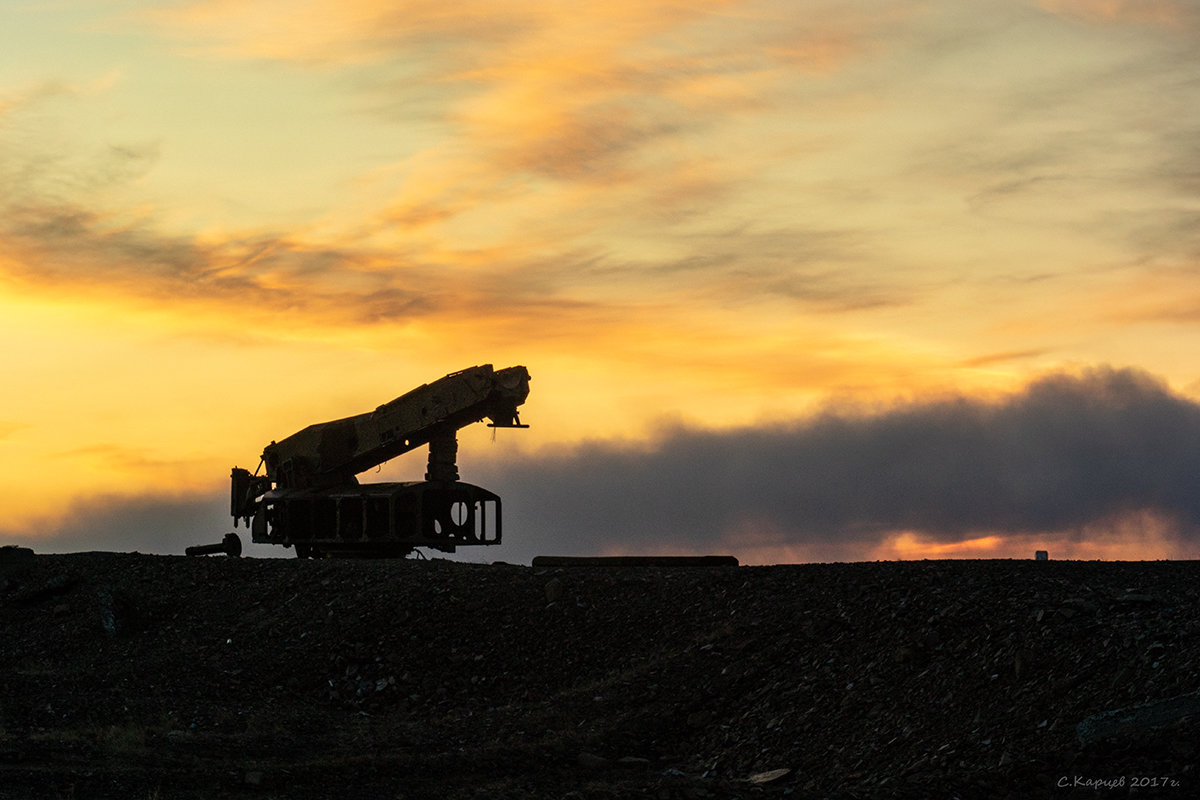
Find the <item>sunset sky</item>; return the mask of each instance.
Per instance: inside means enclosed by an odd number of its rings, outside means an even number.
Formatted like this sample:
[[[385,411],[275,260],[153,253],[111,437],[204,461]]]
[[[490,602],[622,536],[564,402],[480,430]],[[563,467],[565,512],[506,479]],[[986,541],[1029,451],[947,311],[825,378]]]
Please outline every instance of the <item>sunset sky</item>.
[[[1200,3],[1195,0],[1012,0],[615,2],[372,0],[19,0],[0,7],[0,366],[0,541],[52,551],[119,548],[172,554],[227,533],[229,467],[255,468],[263,446],[309,424],[364,412],[416,386],[473,364],[526,365],[533,377],[523,431],[462,432],[459,472],[505,497],[505,546],[463,557],[521,562],[538,553],[728,552],[750,562],[946,557],[1175,558],[1200,558]],[[412,454],[363,480],[419,479],[425,461]]]

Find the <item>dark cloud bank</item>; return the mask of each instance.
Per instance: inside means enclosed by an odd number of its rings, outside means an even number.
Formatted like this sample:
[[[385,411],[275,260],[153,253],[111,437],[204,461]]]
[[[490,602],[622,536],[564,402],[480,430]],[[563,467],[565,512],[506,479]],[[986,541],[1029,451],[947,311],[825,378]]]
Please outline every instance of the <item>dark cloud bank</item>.
[[[1131,370],[1096,369],[1081,375],[1056,375],[1036,381],[1023,392],[996,403],[959,399],[912,405],[869,416],[843,416],[833,412],[783,428],[758,427],[721,431],[674,430],[645,450],[596,442],[562,454],[489,467],[486,481],[504,497],[511,538],[522,553],[551,552],[647,551],[676,548],[738,552],[735,532],[758,531],[766,543],[813,545],[815,550],[861,557],[891,532],[910,530],[943,542],[989,533],[1069,535],[1144,510],[1171,521],[1178,536],[1200,537],[1200,405],[1174,394],[1148,374]]]
[[[1182,544],[1200,539],[1200,404],[1177,395],[1148,374],[1132,370],[1097,369],[1083,374],[1048,376],[999,402],[957,399],[910,405],[871,415],[826,414],[787,426],[710,431],[675,428],[648,446],[595,442],[559,452],[542,452],[507,461],[463,459],[463,479],[497,490],[505,502],[505,547],[463,556],[524,562],[537,553],[712,551],[737,553],[739,543],[805,545],[849,559],[869,557],[870,549],[895,531],[914,531],[937,541],[954,541],[983,533],[1073,535],[1143,511],[1169,521]],[[101,503],[80,507],[60,523],[42,549],[136,549],[146,552],[181,552],[185,544],[216,540],[228,527],[224,497]]]

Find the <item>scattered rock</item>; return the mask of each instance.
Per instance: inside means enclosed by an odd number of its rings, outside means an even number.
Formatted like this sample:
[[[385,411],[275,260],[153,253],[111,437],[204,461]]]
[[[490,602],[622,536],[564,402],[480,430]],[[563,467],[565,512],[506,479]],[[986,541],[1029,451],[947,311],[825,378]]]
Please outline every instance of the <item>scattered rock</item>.
[[[1077,612],[1094,615],[1099,610],[1096,604],[1083,598],[1068,598],[1062,602],[1063,609],[1070,609]]]
[[[51,576],[39,585],[31,585],[14,597],[13,602],[16,606],[27,607],[34,606],[65,595],[72,591],[81,581],[78,576],[59,573]]]
[[[779,768],[771,770],[757,773],[751,775],[747,778],[748,782],[757,785],[765,785],[777,782],[790,775],[793,771],[788,768]]]
[[[1013,669],[1014,675],[1018,681],[1022,680],[1028,677],[1032,658],[1031,654],[1025,650],[1017,650],[1014,655],[1013,664]]]
[[[106,634],[113,637],[117,632],[117,626],[115,610],[115,602],[111,590],[102,589],[97,592],[95,607],[98,613],[101,626]]]

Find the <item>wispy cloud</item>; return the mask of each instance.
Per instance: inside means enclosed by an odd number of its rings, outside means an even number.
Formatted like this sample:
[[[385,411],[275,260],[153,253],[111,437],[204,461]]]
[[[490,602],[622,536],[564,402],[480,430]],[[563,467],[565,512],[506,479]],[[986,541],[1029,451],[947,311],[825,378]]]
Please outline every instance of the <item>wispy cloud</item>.
[[[602,304],[604,276],[637,275],[642,295],[662,301],[754,304],[770,298],[795,302],[799,310],[860,310],[915,303],[946,276],[913,277],[926,254],[907,253],[922,225],[940,225],[937,257],[967,280],[961,256],[970,255],[974,279],[987,275],[975,253],[1016,229],[1056,257],[1076,237],[1129,229],[1111,215],[1147,186],[1146,159],[1170,160],[1161,178],[1178,182],[1194,159],[1185,120],[1138,139],[1142,123],[1114,119],[1129,112],[1105,99],[1178,75],[1172,62],[1121,71],[1128,60],[1056,55],[1043,66],[1022,56],[1014,30],[1045,51],[1054,35],[1016,11],[1005,12],[1010,24],[924,4],[792,4],[723,0],[695,4],[617,3],[584,8],[539,2],[445,6],[426,2],[241,3],[201,0],[146,13],[153,30],[198,58],[263,59],[330,76],[358,96],[360,109],[396,107],[383,124],[426,127],[436,133],[375,167],[377,206],[319,235],[306,228],[232,231],[221,242],[166,230],[154,210],[80,203],[78,194],[12,198],[11,238],[25,249],[12,255],[63,281],[74,264],[99,254],[91,281],[138,288],[226,299],[240,293],[255,306],[313,313],[336,308],[349,323],[428,315],[449,303],[437,286],[452,271],[459,291],[488,286],[492,306],[521,307],[520,287],[538,285],[540,302]],[[98,154],[97,180],[39,161],[46,182],[127,181],[156,163],[160,147],[119,145]],[[1047,11],[1121,18],[1136,14],[1131,3],[1046,2]],[[681,265],[687,268],[689,297],[660,277]],[[915,130],[903,111],[929,102],[934,104]],[[935,110],[965,103],[965,123]],[[873,153],[871,130],[896,132]],[[1179,5],[1154,2],[1156,20]]]
[[[251,224],[215,238],[169,228],[156,206],[112,200],[159,159],[160,144],[99,146],[86,166],[49,146],[39,151],[14,146],[4,206],[6,271],[30,288],[98,290],[142,298],[234,302],[252,309],[277,309],[356,324],[426,316],[452,304],[458,309],[515,308],[614,302],[591,294],[606,277],[575,268],[588,261],[610,276],[643,259],[642,238],[668,243],[674,264],[692,263],[696,240],[671,233],[715,208],[747,176],[700,143],[708,129],[769,100],[795,70],[824,73],[854,54],[865,17],[832,13],[802,21],[769,6],[719,1],[692,5],[626,3],[565,9],[548,3],[469,4],[452,12],[435,3],[373,3],[241,4],[212,0],[147,13],[156,30],[178,42],[208,42],[216,49],[195,53],[212,58],[266,58],[314,68],[351,68],[369,61],[381,75],[418,65],[416,83],[443,92],[433,109],[442,135],[434,145],[406,155],[389,201],[328,236],[302,228],[265,230]],[[710,270],[692,271],[693,282],[708,273],[724,295],[732,290],[816,299],[845,296],[847,279],[827,268],[806,270],[788,279],[784,253],[813,249],[815,238],[807,229],[773,234],[778,246],[761,261],[728,280]],[[750,243],[768,236],[746,231],[722,260],[736,262]],[[663,271],[657,257],[632,268],[643,279]],[[449,300],[443,288],[447,271],[463,276]],[[762,36],[772,45],[764,50],[751,45]],[[716,35],[734,31],[736,42]]]
[[[1037,349],[1017,350],[982,354],[965,360],[961,362],[963,366],[971,368],[995,365],[1015,361],[1021,361],[1039,358],[1047,354],[1047,350]]]
[[[245,305],[251,314],[286,312],[303,313],[310,324],[322,319],[332,322],[371,324],[383,319],[415,319],[437,308],[436,293],[403,285],[432,286],[434,281],[415,279],[410,271],[383,272],[363,267],[373,257],[370,253],[321,247],[262,234],[210,244],[186,237],[161,233],[153,225],[111,220],[76,206],[10,206],[1,227],[6,235],[0,249],[8,277],[34,293],[51,292],[63,297],[105,295],[135,303],[173,301],[182,308],[196,303],[209,309],[219,304]]]
[[[1049,12],[1069,18],[1095,23],[1127,23],[1150,24],[1172,28],[1195,25],[1200,20],[1195,5],[1181,0],[1038,0],[1038,5]]]
[[[48,133],[58,126],[48,102],[71,102],[77,92],[42,86],[21,93],[0,114],[0,149],[8,155],[0,164],[0,268],[11,285],[30,292],[66,298],[99,296],[142,304],[169,300],[183,307],[231,308],[242,306],[253,313],[299,313],[342,324],[372,324],[384,319],[413,319],[435,310],[439,302],[428,272],[419,265],[405,264],[397,252],[380,253],[354,246],[313,242],[300,233],[248,229],[214,239],[191,232],[170,232],[155,208],[127,204],[122,194],[157,163],[158,144],[113,143],[77,153]]]
[[[389,118],[401,122],[417,118],[442,125],[443,142],[413,159],[418,166],[397,196],[397,219],[429,221],[455,215],[489,186],[488,199],[503,199],[524,182],[597,186],[609,190],[652,179],[666,191],[678,185],[677,198],[694,189],[694,165],[715,162],[700,140],[738,115],[764,110],[794,88],[796,75],[829,73],[873,45],[869,40],[884,24],[876,15],[822,2],[803,15],[777,4],[722,0],[688,4],[623,2],[584,6],[538,2],[457,4],[452,12],[435,3],[313,2],[297,14],[290,4],[241,4],[210,0],[152,14],[162,32],[189,42],[212,42],[220,57],[273,59],[292,63],[342,67],[369,60],[372,68],[352,72],[351,82],[374,93],[373,107],[383,109],[392,97],[400,111]],[[531,185],[522,191],[546,191],[546,185]]]

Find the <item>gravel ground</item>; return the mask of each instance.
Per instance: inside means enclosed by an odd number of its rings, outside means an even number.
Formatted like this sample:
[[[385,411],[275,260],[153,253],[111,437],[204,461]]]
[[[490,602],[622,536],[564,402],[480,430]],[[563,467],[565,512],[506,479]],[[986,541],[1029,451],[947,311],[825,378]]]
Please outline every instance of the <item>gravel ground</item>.
[[[0,558],[0,797],[125,798],[646,798],[1157,797],[1196,797],[1200,736],[1200,617],[1200,564],[1193,562],[920,561],[754,567],[546,569],[433,561],[329,561],[171,557],[104,553],[29,556],[9,548]]]

